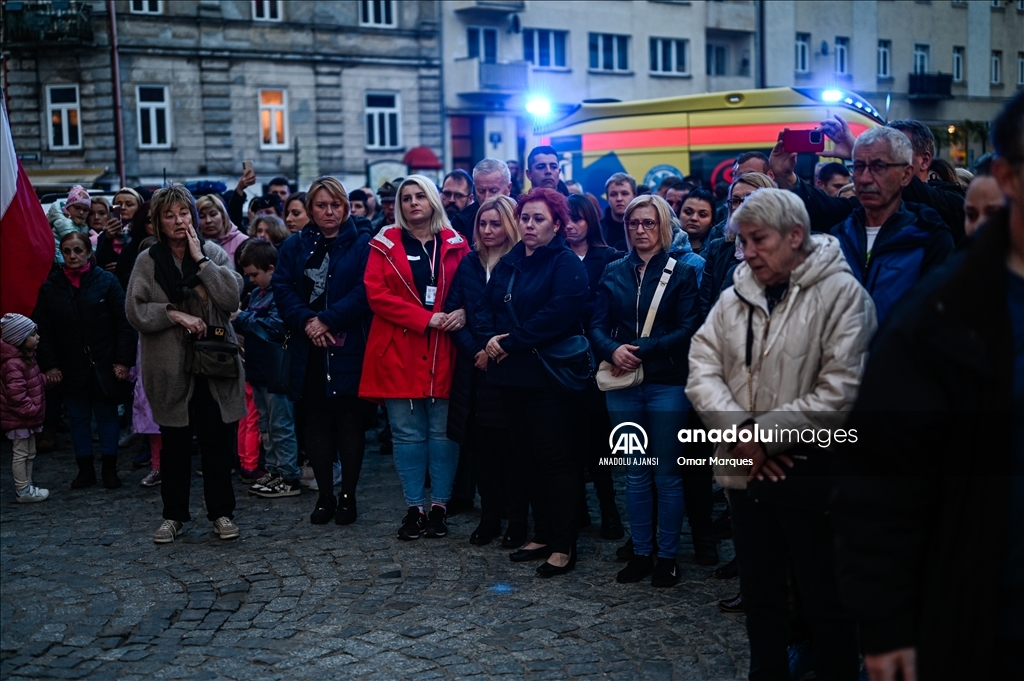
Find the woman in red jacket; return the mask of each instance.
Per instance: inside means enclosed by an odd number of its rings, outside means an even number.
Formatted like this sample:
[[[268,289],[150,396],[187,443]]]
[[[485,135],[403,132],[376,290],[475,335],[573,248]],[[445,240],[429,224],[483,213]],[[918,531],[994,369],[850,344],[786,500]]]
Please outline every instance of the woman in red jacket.
[[[458,460],[458,445],[446,437],[448,401],[455,363],[455,348],[449,334],[465,326],[465,310],[443,313],[446,298],[459,263],[470,248],[466,240],[451,227],[434,183],[426,176],[411,175],[400,184],[398,195],[397,225],[383,229],[372,239],[364,280],[368,302],[374,314],[367,346],[358,396],[385,402],[393,435],[395,464],[402,484],[408,510],[397,536],[410,541],[424,534],[428,537],[443,537],[447,534],[446,511]],[[425,513],[425,477],[428,469],[431,477],[431,505],[428,517]]]

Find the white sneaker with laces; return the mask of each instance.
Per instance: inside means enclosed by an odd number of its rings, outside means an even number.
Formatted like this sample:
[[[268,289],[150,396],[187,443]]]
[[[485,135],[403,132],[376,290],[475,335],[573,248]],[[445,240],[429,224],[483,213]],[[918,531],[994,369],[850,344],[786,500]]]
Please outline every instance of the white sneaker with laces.
[[[17,492],[15,500],[19,503],[30,503],[41,502],[47,500],[49,496],[49,490],[37,487],[31,484],[22,490]]]
[[[277,474],[267,473],[258,479],[248,488],[247,492],[252,495],[258,495],[262,492],[268,491],[281,482],[281,478]]]
[[[219,535],[220,539],[225,540],[237,538],[239,535],[239,528],[230,518],[224,517],[219,517],[214,522],[214,532]]]
[[[182,522],[173,520],[165,519],[153,534],[153,541],[158,544],[171,543],[179,536],[184,533],[184,527]]]

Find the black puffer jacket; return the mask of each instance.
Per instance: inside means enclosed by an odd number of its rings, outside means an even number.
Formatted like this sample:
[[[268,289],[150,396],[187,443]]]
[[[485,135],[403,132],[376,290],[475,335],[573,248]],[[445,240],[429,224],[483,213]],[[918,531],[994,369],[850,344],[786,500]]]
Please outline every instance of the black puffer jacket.
[[[488,339],[499,334],[510,334],[499,343],[508,354],[500,363],[490,361],[487,373],[488,382],[499,385],[538,388],[553,388],[553,382],[534,352],[534,348],[543,348],[582,332],[581,319],[588,292],[586,268],[559,233],[551,242],[527,257],[524,243],[520,242],[498,262],[484,291],[482,300],[471,322],[480,336]],[[519,323],[514,323],[505,300],[510,281],[514,274],[515,278],[510,300]]]
[[[598,297],[589,338],[599,359],[611,362],[613,353],[620,345],[631,344],[641,347],[635,353],[642,361],[645,383],[685,386],[688,374],[688,359],[690,339],[700,326],[699,294],[696,273],[692,266],[677,261],[661,302],[649,337],[639,339],[668,256],[664,251],[652,257],[641,278],[639,268],[643,260],[635,252],[609,265],[598,287]]]
[[[460,444],[467,444],[469,427],[472,421],[479,427],[503,428],[507,426],[500,393],[497,388],[486,383],[486,372],[474,368],[474,356],[484,349],[489,338],[475,332],[473,322],[486,285],[486,273],[479,255],[475,250],[469,252],[460,263],[445,303],[445,312],[449,313],[464,307],[467,317],[467,325],[452,334],[458,352],[449,403],[447,437]]]
[[[727,240],[724,236],[710,241],[703,253],[706,263],[700,285],[700,295],[701,323],[705,319],[717,300],[722,290],[727,287],[726,282],[731,283],[730,272],[740,261],[735,258],[735,242]]]
[[[137,334],[127,321],[125,310],[125,294],[115,276],[93,265],[82,277],[79,289],[74,288],[62,270],[52,272],[41,288],[32,319],[37,322],[41,339],[37,355],[42,372],[58,367],[64,377],[60,387],[65,394],[84,395],[99,399],[99,393],[85,348],[88,347],[93,360],[103,370],[112,372],[113,363],[133,367],[136,359]]]

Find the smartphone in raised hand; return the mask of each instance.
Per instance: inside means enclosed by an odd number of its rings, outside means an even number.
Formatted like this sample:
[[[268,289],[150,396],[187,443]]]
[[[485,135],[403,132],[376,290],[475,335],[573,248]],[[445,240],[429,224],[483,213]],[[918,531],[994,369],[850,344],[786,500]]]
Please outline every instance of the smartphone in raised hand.
[[[254,172],[253,164],[253,160],[243,160],[242,166],[243,174],[252,173]]]
[[[808,152],[815,153],[824,151],[824,136],[822,130],[786,130],[783,134],[783,145],[784,149],[787,153],[800,152]]]

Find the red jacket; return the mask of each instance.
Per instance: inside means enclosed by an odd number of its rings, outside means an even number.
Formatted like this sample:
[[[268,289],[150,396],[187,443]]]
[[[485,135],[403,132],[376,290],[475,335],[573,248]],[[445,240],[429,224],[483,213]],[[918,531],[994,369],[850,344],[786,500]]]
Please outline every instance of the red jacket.
[[[469,249],[468,242],[453,229],[446,227],[441,231],[441,258],[437,294],[432,311],[425,308],[414,285],[413,275],[402,241],[402,228],[396,226],[381,230],[370,242],[370,252],[364,277],[367,298],[374,315],[370,330],[359,390],[359,397],[377,400],[389,398],[414,399],[430,397],[448,399],[454,370],[456,351],[449,333],[427,328],[433,313],[442,312],[458,265]]]
[[[45,413],[45,381],[36,361],[23,353],[16,347],[0,339],[0,427],[4,430],[33,429],[43,425]]]

